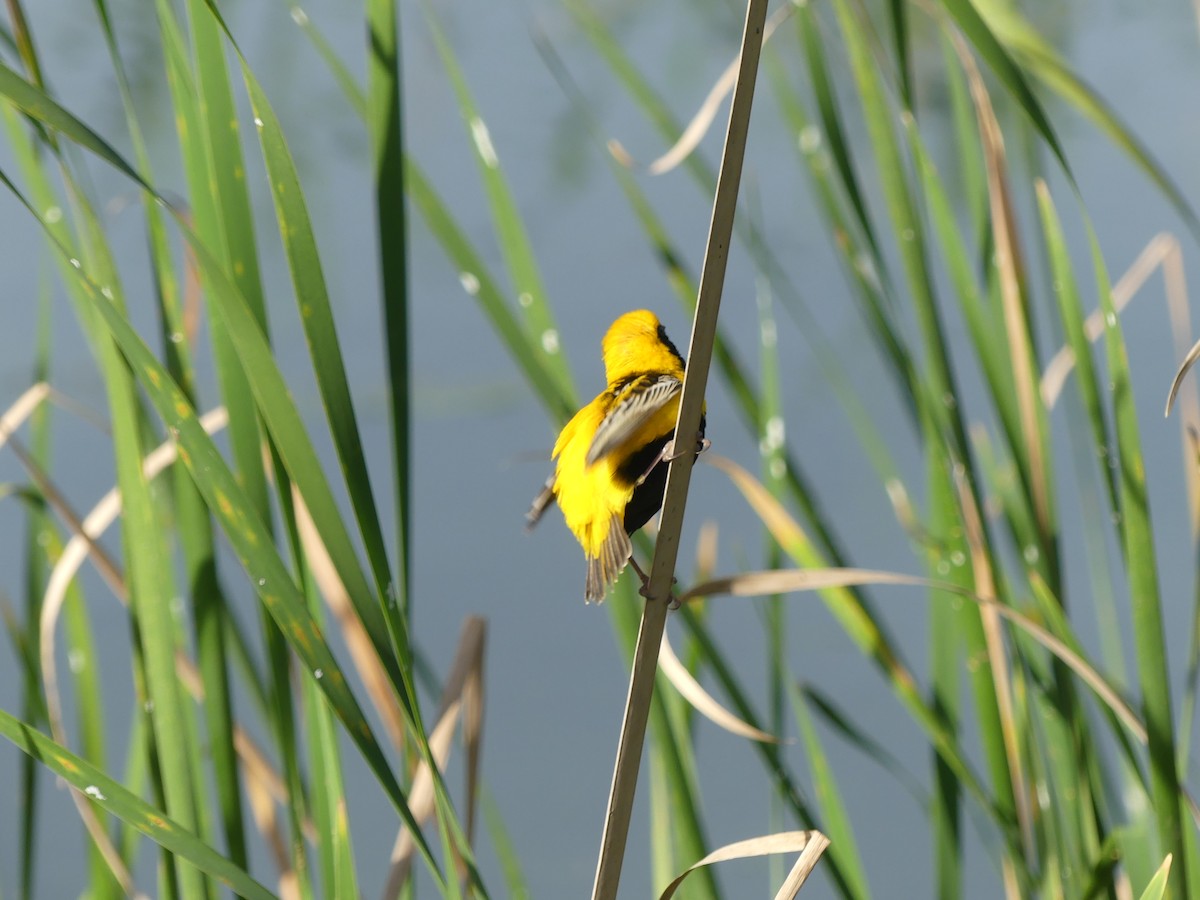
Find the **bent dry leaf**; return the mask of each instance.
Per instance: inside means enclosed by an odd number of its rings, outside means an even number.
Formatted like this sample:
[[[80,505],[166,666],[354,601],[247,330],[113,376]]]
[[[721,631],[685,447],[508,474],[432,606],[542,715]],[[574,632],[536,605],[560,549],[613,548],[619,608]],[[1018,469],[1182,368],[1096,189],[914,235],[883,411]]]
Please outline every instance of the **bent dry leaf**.
[[[981,606],[987,606],[1022,629],[1073,670],[1118,717],[1137,740],[1145,744],[1147,737],[1145,725],[1116,689],[1082,656],[1053,634],[1016,610],[980,597],[956,584],[902,573],[854,568],[829,568],[823,569],[758,571],[717,578],[695,585],[680,595],[681,605],[702,596],[709,597],[721,594],[744,597],[759,596],[857,586],[886,585],[922,587],[963,597]]]
[[[675,688],[681,696],[699,712],[715,724],[733,734],[752,740],[775,744],[786,743],[782,739],[756,728],[734,715],[709,694],[692,675],[675,653],[670,643],[669,637],[664,630],[659,656],[659,670]]]
[[[1177,286],[1177,277],[1173,273],[1181,263],[1180,246],[1175,236],[1164,232],[1153,237],[1118,281],[1113,285],[1111,294],[1114,310],[1119,316],[1134,298],[1153,272],[1161,266],[1168,285],[1167,299],[1170,309],[1175,309],[1181,298],[1186,302],[1186,290]],[[1048,410],[1056,405],[1066,381],[1076,364],[1076,355],[1071,345],[1063,345],[1044,368],[1039,391]],[[1086,319],[1083,330],[1089,342],[1094,343],[1103,335],[1105,326],[1103,310],[1096,309]],[[1169,415],[1175,392],[1174,387],[1165,412]],[[1039,197],[1043,191],[1044,182],[1038,182]]]
[[[775,896],[776,900],[792,900],[796,895],[829,843],[829,839],[816,830],[784,832],[749,839],[726,845],[714,851],[684,871],[672,881],[660,896],[659,900],[670,900],[687,876],[698,869],[721,862],[788,853],[799,853],[800,855],[782,886]]]
[[[1164,415],[1169,416],[1184,379],[1200,356],[1200,342],[1196,342],[1188,352],[1172,381],[1168,395]]]
[[[472,840],[478,795],[478,783],[483,712],[483,676],[487,628],[486,619],[470,615],[463,624],[457,651],[443,689],[439,713],[429,738],[433,757],[443,774],[449,757],[454,730],[461,716],[466,757],[466,832],[468,840]],[[402,826],[393,847],[387,881],[383,893],[384,898],[396,897],[409,879],[415,846],[409,828]],[[433,813],[435,802],[433,779],[427,762],[423,759],[417,767],[409,797],[410,806],[417,821],[422,823]]]

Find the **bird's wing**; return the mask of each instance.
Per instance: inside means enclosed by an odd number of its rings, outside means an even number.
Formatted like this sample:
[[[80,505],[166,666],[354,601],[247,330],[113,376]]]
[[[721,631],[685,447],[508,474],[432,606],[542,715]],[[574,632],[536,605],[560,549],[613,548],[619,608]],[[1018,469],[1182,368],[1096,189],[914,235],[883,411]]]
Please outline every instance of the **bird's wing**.
[[[620,400],[601,422],[596,431],[586,457],[586,462],[589,466],[615,450],[631,437],[643,424],[681,391],[683,382],[671,375],[648,376],[645,380],[634,385],[624,399]]]

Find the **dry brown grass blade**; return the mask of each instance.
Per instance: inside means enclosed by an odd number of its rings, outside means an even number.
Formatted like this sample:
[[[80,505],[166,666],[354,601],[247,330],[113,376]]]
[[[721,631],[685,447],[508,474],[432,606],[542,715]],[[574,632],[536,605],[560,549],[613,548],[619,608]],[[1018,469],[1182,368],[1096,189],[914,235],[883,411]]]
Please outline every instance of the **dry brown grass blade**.
[[[63,746],[69,746],[62,713],[62,698],[58,683],[54,648],[56,626],[70,583],[89,554],[95,559],[96,541],[121,512],[120,492],[114,486],[81,521],[73,513],[67,520],[75,530],[51,571],[42,600],[39,622],[40,634],[39,656],[45,693],[48,719],[52,737]],[[115,877],[127,894],[141,898],[145,896],[136,890],[131,875],[84,795],[72,788],[71,796],[84,825]],[[173,441],[165,441],[143,459],[143,470],[148,480],[153,479],[176,460],[176,447]],[[226,426],[228,418],[224,407],[218,407],[200,418],[201,426],[211,435]],[[114,593],[121,602],[125,601],[124,583],[119,581],[114,586]]]
[[[776,894],[774,900],[793,900],[811,873],[820,857],[830,842],[828,838],[818,832],[801,852],[785,880]]]
[[[693,152],[707,133],[715,120],[720,107],[736,84],[740,62],[739,56],[729,64],[717,80],[693,117],[687,124],[674,144],[664,154],[644,167],[650,175],[661,175],[673,170]],[[762,45],[766,44],[774,32],[794,11],[794,4],[787,3],[768,19],[763,32]],[[618,140],[612,139],[607,142],[610,152],[619,163],[630,168],[638,166],[637,162]]]
[[[701,526],[697,540],[696,559],[696,565],[697,577],[701,579],[706,578],[715,571],[719,540],[719,526],[715,520],[707,520]]]
[[[1002,306],[1022,435],[1028,464],[1034,510],[1039,534],[1045,537],[1051,533],[1050,489],[1047,480],[1047,463],[1043,451],[1043,437],[1038,407],[1040,400],[1034,355],[1023,297],[1024,269],[1012,200],[1007,180],[1007,166],[1003,139],[987,89],[973,55],[960,34],[951,28],[949,34],[965,71],[976,112],[984,157],[993,237],[995,242],[995,261],[999,279]]]
[[[26,390],[13,404],[0,415],[0,449],[2,449],[10,436],[16,432],[50,394],[51,388],[44,382],[39,382]]]
[[[1186,359],[1192,340],[1189,302],[1181,248],[1173,235],[1164,234],[1157,237],[1166,247],[1162,262],[1162,268],[1167,306],[1177,355]],[[1171,385],[1167,407],[1168,415],[1172,402],[1177,399],[1182,412],[1180,426],[1185,463],[1184,470],[1188,485],[1193,540],[1200,534],[1200,470],[1193,463],[1191,436],[1200,431],[1200,391],[1194,379]]]
[[[1178,304],[1180,295],[1186,307],[1186,289],[1181,285],[1182,265],[1178,241],[1168,233],[1160,233],[1150,240],[1127,270],[1112,287],[1111,296],[1115,311],[1119,315],[1126,308],[1154,271],[1162,266],[1167,287],[1168,310],[1174,310]],[[1044,403],[1048,409],[1055,407],[1067,379],[1075,364],[1075,357],[1071,346],[1063,345],[1045,367],[1040,384],[1040,392]],[[1096,342],[1104,333],[1104,315],[1102,310],[1097,309],[1088,316],[1084,324],[1085,333],[1089,341]]]
[[[784,743],[781,739],[750,725],[725,708],[702,687],[678,658],[670,644],[668,635],[664,632],[659,658],[659,668],[680,695],[699,712],[715,724],[735,735],[760,742],[777,744]]]
[[[1018,626],[1069,667],[1116,715],[1139,742],[1146,743],[1146,728],[1129,704],[1086,660],[1053,634],[1026,616],[1009,607],[982,598],[956,584],[902,573],[854,568],[792,569],[749,572],[710,580],[692,587],[680,595],[680,603],[686,603],[698,597],[710,597],[720,594],[747,597],[822,590],[826,588],[880,585],[915,586],[958,595],[982,606],[987,605],[999,615]]]
[[[782,504],[753,475],[733,461],[710,450],[701,457],[705,463],[714,467],[728,476],[745,498],[755,513],[768,529],[775,540],[792,555],[810,548],[812,544],[803,530]]]
[[[14,435],[10,435],[8,440],[9,448],[26,470],[41,495],[67,527],[72,534],[87,537],[82,521],[47,472],[38,464]],[[122,603],[126,602],[124,575],[115,560],[96,541],[91,541],[87,549],[97,571]]]
[[[660,896],[660,900],[670,900],[680,885],[689,874],[705,866],[727,861],[796,852],[801,854],[776,896],[776,900],[792,900],[795,896],[829,843],[828,838],[817,830],[783,832],[749,839],[729,844],[719,848],[685,870],[671,882]]]
[[[451,749],[454,730],[461,712],[467,763],[467,836],[472,837],[477,790],[483,715],[483,671],[486,642],[486,619],[471,615],[464,622],[454,661],[444,687],[436,723],[429,736],[429,744],[439,771],[444,771]],[[402,826],[392,851],[388,876],[382,895],[385,900],[396,897],[409,878],[415,845],[408,829]],[[433,813],[435,797],[432,774],[423,760],[417,767],[408,799],[409,807],[416,821],[423,822]]]
[[[402,826],[394,844],[390,859],[388,876],[382,894],[384,900],[397,897],[410,876],[415,843],[409,830]],[[428,736],[429,746],[440,771],[444,771],[451,750],[453,735],[461,705],[458,701],[453,701]],[[409,807],[418,822],[423,822],[432,814],[434,805],[433,779],[427,765],[423,760],[419,765],[408,799]]]
[[[296,513],[297,528],[309,567],[321,593],[340,627],[355,668],[394,746],[401,749],[404,742],[404,724],[403,715],[392,689],[387,674],[361,621],[355,613],[348,594],[325,547],[297,488],[293,484],[292,497]]]
[[[1173,380],[1169,393],[1165,411],[1166,416],[1170,414],[1177,394],[1187,374],[1200,356],[1200,342],[1196,342],[1189,350],[1179,368]]]
[[[252,815],[257,829],[264,839],[278,871],[280,894],[287,900],[300,900],[299,888],[288,845],[281,828],[276,808],[276,796],[272,789],[272,781],[277,777],[263,755],[254,748],[242,746],[238,750],[245,776],[244,784]]]
[[[716,577],[690,587],[679,596],[681,604],[691,602],[698,598],[721,595],[751,597],[839,588],[884,585],[927,587],[950,590],[959,594],[966,593],[962,588],[918,576],[884,571],[853,568],[822,568],[818,569],[784,569],[753,571],[727,576]]]
[[[26,391],[0,418],[0,449],[7,445],[26,471],[47,503],[59,516],[73,534],[83,534],[82,524],[79,517],[49,476],[36,462],[16,437],[15,432],[43,401],[53,396],[52,390],[44,383],[39,383]],[[93,542],[89,547],[89,552],[100,574],[119,598],[124,598],[124,580],[119,568],[103,548]]]
[[[486,638],[486,620],[480,619],[478,665],[471,667],[467,673],[462,690],[463,716],[463,739],[466,762],[466,791],[465,830],[468,843],[473,847],[478,807],[479,779],[481,768],[485,697],[483,673],[485,662]]]
[[[962,512],[965,535],[970,554],[976,594],[987,602],[981,605],[980,614],[1000,719],[1000,724],[1019,826],[1026,858],[1034,859],[1035,847],[1034,824],[1015,716],[1010,670],[999,615],[996,611],[997,601],[994,577],[986,544],[981,516],[973,494],[966,482],[964,471],[960,465],[953,474]],[[1006,853],[1003,858],[1006,874],[1005,882],[1008,893],[1012,896],[1014,880],[1008,877],[1012,861]]]

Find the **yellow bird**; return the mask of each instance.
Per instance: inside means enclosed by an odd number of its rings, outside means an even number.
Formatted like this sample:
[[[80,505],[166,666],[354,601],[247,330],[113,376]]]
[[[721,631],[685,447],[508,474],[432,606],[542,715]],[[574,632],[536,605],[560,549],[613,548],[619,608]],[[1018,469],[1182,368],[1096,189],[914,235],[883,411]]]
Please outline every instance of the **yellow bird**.
[[[557,466],[525,518],[532,529],[552,500],[557,500],[567,525],[583,547],[588,562],[585,592],[586,602],[600,602],[633,555],[629,535],[639,529],[661,508],[686,363],[654,313],[642,310],[622,314],[609,329],[601,344],[608,388],[574,415],[557,438],[552,454]],[[705,420],[702,416],[696,450],[704,449]]]

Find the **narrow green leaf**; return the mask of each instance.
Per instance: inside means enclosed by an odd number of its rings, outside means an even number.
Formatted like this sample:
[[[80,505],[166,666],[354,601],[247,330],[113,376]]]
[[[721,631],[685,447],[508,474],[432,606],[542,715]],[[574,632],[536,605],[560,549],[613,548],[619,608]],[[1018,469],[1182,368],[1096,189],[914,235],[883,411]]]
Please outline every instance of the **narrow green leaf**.
[[[396,511],[397,581],[394,599],[405,616],[410,613],[411,491],[411,417],[408,288],[408,232],[409,172],[404,159],[403,106],[398,3],[394,0],[365,0],[367,50],[366,126],[370,140],[381,280],[385,349],[388,367]]]
[[[244,492],[200,423],[185,396],[126,320],[81,268],[77,269],[81,283],[174,438],[178,441],[180,456],[223,529],[264,604],[308,670],[317,681],[403,819],[416,834],[417,843],[436,878],[441,881],[437,864],[420,834],[404,796],[338,664],[331,653],[320,630],[307,611],[306,604]],[[37,219],[36,213],[5,174],[0,171],[0,179]],[[199,245],[194,245],[202,265],[209,266],[212,273],[220,273]]]
[[[820,829],[830,840],[829,854],[836,855],[849,883],[849,897],[868,898],[871,894],[863,864],[854,836],[854,831],[836,778],[809,714],[806,702],[799,688],[793,685],[789,691],[793,713],[800,727],[808,754],[811,775],[821,809]]]
[[[1120,532],[1124,548],[1132,609],[1132,620],[1143,712],[1148,734],[1152,797],[1162,848],[1175,857],[1169,881],[1180,891],[1189,884],[1185,856],[1180,784],[1176,761],[1176,745],[1166,644],[1145,470],[1127,355],[1121,327],[1113,305],[1110,284],[1097,239],[1089,223],[1088,232],[1101,308],[1105,316],[1105,337],[1110,383],[1109,397],[1112,406],[1119,463],[1121,507]]]
[[[1149,149],[1102,98],[1072,70],[1059,52],[1035,30],[1016,4],[994,0],[977,0],[975,7],[995,36],[1013,55],[1026,71],[1093,122],[1113,144],[1127,155],[1155,185],[1173,206],[1195,236],[1200,237],[1200,220],[1179,187],[1155,158]]]
[[[8,740],[89,797],[103,808],[195,867],[217,879],[240,896],[253,900],[271,900],[274,895],[233,862],[219,854],[180,823],[164,815],[91,764],[0,709],[0,733]]]
[[[971,0],[941,0],[942,4],[1021,107],[1043,139],[1057,158],[1067,175],[1071,177],[1071,170],[1053,129],[1040,103],[1030,88],[1022,70],[1016,64],[979,13]]]
[[[282,238],[317,381],[345,480],[380,596],[384,597],[395,591],[355,413],[317,247],[299,178],[279,122],[259,84],[243,57],[242,68],[264,156]]]

